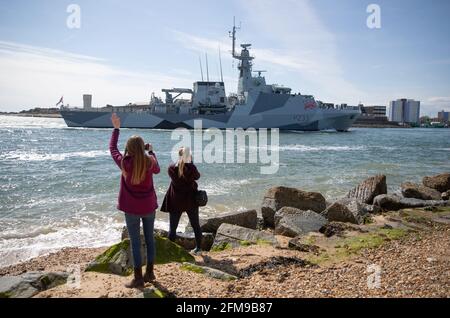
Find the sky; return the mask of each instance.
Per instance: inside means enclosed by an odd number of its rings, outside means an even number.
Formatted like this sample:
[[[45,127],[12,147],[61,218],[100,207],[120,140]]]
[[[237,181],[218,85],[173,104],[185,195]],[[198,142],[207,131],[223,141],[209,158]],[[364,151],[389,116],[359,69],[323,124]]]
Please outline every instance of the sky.
[[[223,76],[228,94],[237,91],[237,61],[230,58],[231,42],[227,32],[232,28],[233,16],[241,27],[237,32],[237,43],[251,43],[255,70],[265,70],[266,81],[290,87],[296,92],[313,95],[323,102],[374,105],[388,105],[390,101],[400,98],[411,98],[421,101],[421,115],[437,116],[437,111],[450,109],[450,0],[348,0],[344,1],[324,0],[233,0],[221,1],[199,0],[145,0],[70,0],[0,0],[0,111],[16,111],[37,107],[53,107],[64,95],[64,103],[73,106],[82,106],[82,94],[93,94],[93,106],[122,105],[132,102],[148,102],[152,92],[162,97],[161,88],[184,87],[191,88],[193,82],[201,79],[199,59],[202,59],[204,74],[206,78],[205,54],[208,54],[209,80],[219,80],[219,47],[222,55]],[[380,28],[369,28],[366,21],[372,13],[366,10],[371,3],[380,7]],[[72,28],[74,20],[70,4],[77,5],[80,13],[79,27]]]

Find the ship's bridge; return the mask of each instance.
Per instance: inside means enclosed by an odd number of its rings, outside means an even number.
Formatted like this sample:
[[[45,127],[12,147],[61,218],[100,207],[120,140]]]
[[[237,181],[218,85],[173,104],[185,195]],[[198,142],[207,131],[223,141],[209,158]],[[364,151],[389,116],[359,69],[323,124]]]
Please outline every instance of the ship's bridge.
[[[193,93],[192,98],[192,109],[198,109],[199,113],[206,113],[225,112],[227,107],[227,100],[225,90],[224,82],[199,81],[194,83]]]

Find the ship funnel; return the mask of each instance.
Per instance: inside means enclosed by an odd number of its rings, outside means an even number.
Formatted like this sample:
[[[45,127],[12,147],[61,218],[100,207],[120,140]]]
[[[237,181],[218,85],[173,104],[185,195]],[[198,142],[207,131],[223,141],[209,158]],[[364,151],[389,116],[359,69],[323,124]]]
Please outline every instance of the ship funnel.
[[[84,94],[86,95],[83,95],[83,108],[86,109],[91,109],[92,107],[92,95],[88,94]]]

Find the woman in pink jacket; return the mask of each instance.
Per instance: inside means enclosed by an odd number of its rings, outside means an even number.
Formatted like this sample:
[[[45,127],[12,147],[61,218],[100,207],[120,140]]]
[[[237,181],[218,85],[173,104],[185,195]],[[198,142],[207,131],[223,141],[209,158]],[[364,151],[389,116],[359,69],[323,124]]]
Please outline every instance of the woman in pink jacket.
[[[125,213],[125,219],[131,243],[134,265],[134,279],[125,286],[131,288],[143,287],[145,282],[153,281],[155,278],[153,267],[155,253],[154,240],[154,230],[155,212],[158,206],[157,199],[153,184],[153,174],[157,174],[161,171],[159,165],[151,145],[144,145],[143,139],[138,136],[133,136],[129,138],[126,144],[125,153],[122,155],[117,147],[120,129],[120,119],[114,112],[112,116],[112,121],[114,128],[110,142],[110,151],[113,159],[121,171],[121,177],[117,208]],[[142,219],[144,235],[147,249],[147,264],[145,276],[142,273],[142,262],[140,249],[141,245],[140,234],[140,223]]]

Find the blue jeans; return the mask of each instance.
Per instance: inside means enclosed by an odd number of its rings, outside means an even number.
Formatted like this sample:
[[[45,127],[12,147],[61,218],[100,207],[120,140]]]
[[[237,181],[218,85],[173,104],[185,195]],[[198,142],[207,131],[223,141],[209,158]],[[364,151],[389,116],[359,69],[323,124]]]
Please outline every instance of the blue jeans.
[[[133,253],[134,268],[140,268],[142,265],[141,250],[140,227],[140,222],[142,218],[143,229],[146,246],[147,256],[147,264],[152,264],[154,261],[155,253],[154,234],[154,230],[155,212],[147,216],[139,216],[125,213],[125,219],[131,243],[132,255]]]

